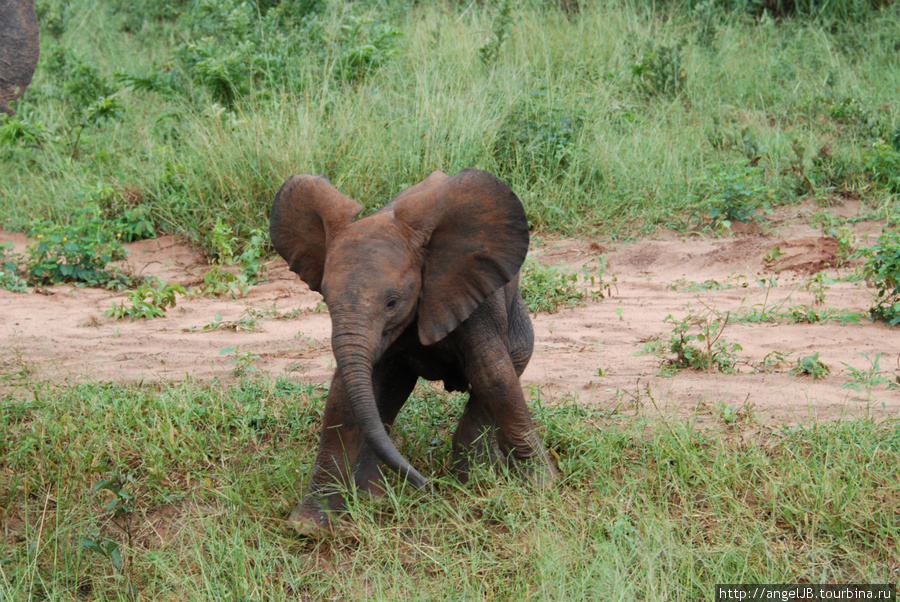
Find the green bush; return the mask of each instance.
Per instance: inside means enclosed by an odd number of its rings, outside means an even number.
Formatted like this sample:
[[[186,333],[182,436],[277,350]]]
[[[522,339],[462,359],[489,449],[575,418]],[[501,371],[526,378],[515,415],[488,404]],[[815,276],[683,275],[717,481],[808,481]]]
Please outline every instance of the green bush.
[[[126,254],[120,243],[121,233],[116,231],[103,219],[100,208],[89,208],[75,211],[67,224],[46,220],[35,220],[28,228],[26,234],[35,240],[28,246],[28,262],[25,269],[29,280],[37,284],[58,284],[66,282],[79,282],[91,285],[101,285],[113,279],[115,275],[107,269],[107,263],[125,258]]]
[[[578,109],[567,106],[552,97],[549,90],[543,88],[530,91],[513,106],[500,127],[493,149],[493,156],[504,174],[520,174],[532,183],[540,179],[556,180],[566,173],[580,151],[579,139],[584,123],[583,113]]]
[[[27,282],[21,278],[17,265],[18,256],[11,252],[12,244],[8,243],[0,244],[0,288],[13,292],[26,292],[27,288]]]
[[[705,174],[693,184],[693,198],[700,210],[706,212],[714,229],[718,227],[729,227],[732,221],[748,222],[753,221],[761,221],[765,218],[760,212],[767,213],[774,198],[774,191],[760,181],[763,172],[762,168],[745,163],[726,165],[718,164],[710,166]]]
[[[632,81],[637,90],[648,96],[656,95],[667,97],[675,97],[683,91],[686,80],[686,74],[681,59],[681,44],[675,44],[670,46],[659,44],[648,44],[632,68]]]
[[[865,163],[865,168],[871,180],[889,192],[894,193],[900,193],[900,148],[900,144],[890,145],[884,140],[880,139],[874,143],[871,150],[864,153]],[[895,136],[895,141],[900,142],[900,136]]]
[[[900,324],[900,231],[886,229],[879,237],[876,243],[869,251],[869,255],[864,264],[864,269],[868,281],[875,285],[877,291],[873,306],[869,309],[872,317],[886,322],[891,325]]]

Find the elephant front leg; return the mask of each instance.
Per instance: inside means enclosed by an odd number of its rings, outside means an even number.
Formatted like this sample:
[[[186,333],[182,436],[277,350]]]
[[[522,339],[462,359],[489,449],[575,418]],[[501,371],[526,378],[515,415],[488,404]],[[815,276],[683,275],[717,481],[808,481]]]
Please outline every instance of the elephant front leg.
[[[344,493],[350,485],[350,473],[357,460],[363,439],[348,403],[339,369],[335,374],[326,402],[318,452],[313,465],[309,486],[303,498],[291,513],[288,521],[299,534],[313,535],[329,528],[331,515],[345,511]]]
[[[473,408],[472,413],[491,415],[496,429],[496,438],[501,460],[506,462],[511,471],[521,474],[538,487],[547,487],[558,477],[558,471],[552,462],[533,424],[530,411],[525,400],[514,364],[501,341],[490,341],[477,345],[467,367],[467,374],[473,390],[469,401],[478,403],[478,409]]]
[[[495,466],[500,462],[500,456],[497,444],[497,428],[488,404],[471,392],[470,397],[453,437],[452,444],[452,471],[462,483],[468,482],[471,467],[473,463],[484,464]]]
[[[373,368],[373,389],[378,407],[380,419],[389,433],[397,415],[414,389],[417,379],[415,372],[399,358],[380,362]],[[383,464],[367,441],[363,442],[353,469],[353,478],[358,491],[380,496],[384,493],[384,483]]]

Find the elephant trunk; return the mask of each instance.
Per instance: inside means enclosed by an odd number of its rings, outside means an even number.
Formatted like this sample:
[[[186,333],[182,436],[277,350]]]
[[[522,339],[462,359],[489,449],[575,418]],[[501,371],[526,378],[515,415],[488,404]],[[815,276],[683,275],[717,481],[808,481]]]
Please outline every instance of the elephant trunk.
[[[351,411],[364,438],[376,454],[388,467],[397,472],[416,488],[421,489],[427,485],[427,481],[397,450],[388,434],[379,412],[373,391],[373,368],[376,343],[371,342],[376,337],[369,337],[363,334],[359,326],[349,327],[341,321],[334,320],[332,343],[334,353],[347,395]]]

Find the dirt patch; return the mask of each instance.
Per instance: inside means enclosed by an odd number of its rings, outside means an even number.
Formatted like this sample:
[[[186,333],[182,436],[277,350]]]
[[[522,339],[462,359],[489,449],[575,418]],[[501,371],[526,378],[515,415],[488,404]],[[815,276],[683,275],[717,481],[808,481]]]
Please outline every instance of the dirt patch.
[[[853,266],[834,270],[837,242],[809,226],[805,218],[815,207],[792,207],[774,216],[775,232],[724,239],[685,238],[676,234],[615,246],[591,240],[534,240],[532,255],[545,263],[575,270],[605,254],[612,297],[582,307],[533,317],[537,348],[521,382],[552,400],[574,397],[578,402],[638,411],[675,410],[694,415],[698,421],[718,420],[729,404],[736,412],[754,413],[765,422],[793,422],[809,418],[832,419],[847,414],[866,414],[877,418],[898,415],[900,393],[881,387],[854,390],[845,364],[863,370],[881,352],[880,367],[891,379],[900,368],[897,329],[863,319],[858,323],[730,323],[721,338],[741,345],[738,375],[683,370],[669,377],[659,375],[660,359],[647,351],[655,341],[667,342],[677,321],[691,310],[738,314],[776,308],[815,307],[808,274],[824,269],[834,278],[851,273]],[[234,369],[251,364],[260,371],[313,382],[328,381],[333,370],[329,315],[315,312],[321,298],[290,273],[282,260],[268,262],[269,282],[251,288],[244,299],[181,298],[165,318],[148,321],[115,321],[103,315],[110,305],[125,298],[121,293],[69,286],[48,287],[45,294],[0,292],[4,374],[26,369],[59,382],[76,379],[130,381],[232,378]],[[200,255],[170,236],[129,244],[128,270],[187,285],[201,281],[208,267]],[[873,294],[864,282],[839,281],[828,285],[822,307],[866,314]],[[820,381],[788,373],[799,358],[817,352],[832,373]],[[852,227],[861,238],[877,236],[881,225],[864,221]],[[22,252],[28,241],[19,233],[0,233],[0,242],[12,242]],[[250,330],[232,329],[242,320],[254,323]],[[769,252],[778,245],[782,255],[773,262]],[[768,357],[771,371],[761,371],[758,366]],[[782,363],[774,362],[772,351],[781,353]],[[299,308],[300,314],[286,320],[286,314]]]

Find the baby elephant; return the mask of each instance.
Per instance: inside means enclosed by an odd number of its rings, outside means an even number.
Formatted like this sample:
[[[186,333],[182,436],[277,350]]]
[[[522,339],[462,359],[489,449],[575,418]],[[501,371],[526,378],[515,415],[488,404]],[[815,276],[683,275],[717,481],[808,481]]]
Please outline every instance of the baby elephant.
[[[337,365],[326,404],[320,443],[307,493],[289,517],[292,525],[300,533],[313,533],[329,526],[329,516],[346,508],[341,490],[353,482],[360,491],[382,493],[382,463],[420,489],[428,482],[397,450],[387,432],[420,377],[442,381],[448,391],[469,391],[469,399],[453,438],[453,470],[465,482],[472,457],[504,463],[541,487],[552,482],[557,472],[534,428],[518,379],[533,353],[533,330],[518,288],[519,271],[527,252],[530,237],[522,203],[504,182],[486,172],[468,169],[451,176],[435,171],[422,182],[401,192],[378,212],[354,221],[362,206],[337,191],[325,176],[302,175],[289,177],[277,194],[271,211],[270,236],[277,251],[308,286],[323,295],[332,319],[332,343]]]

